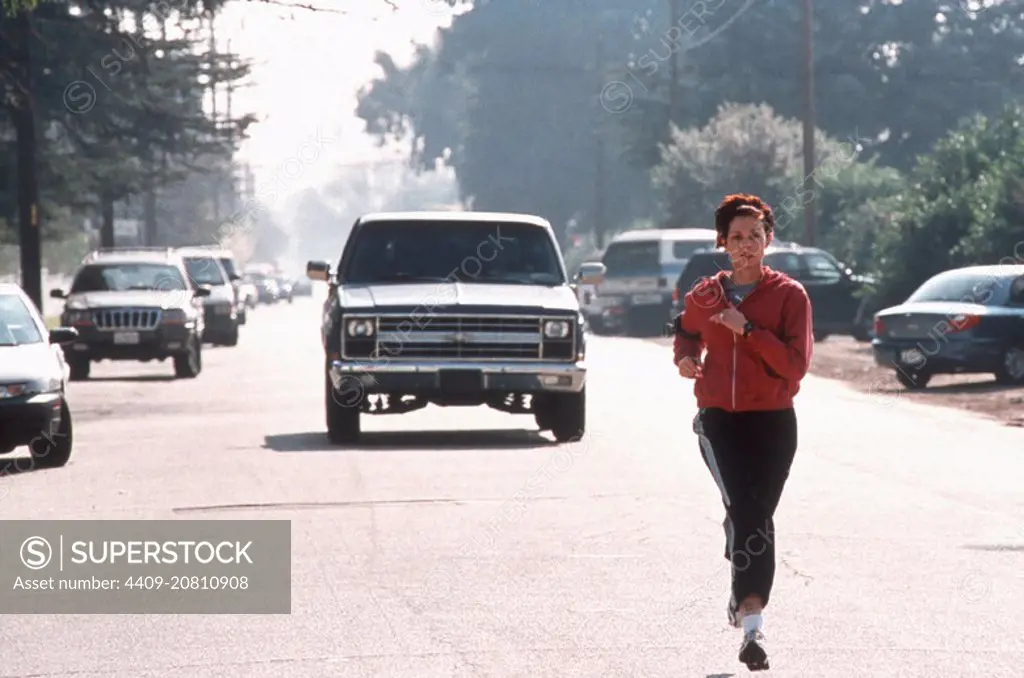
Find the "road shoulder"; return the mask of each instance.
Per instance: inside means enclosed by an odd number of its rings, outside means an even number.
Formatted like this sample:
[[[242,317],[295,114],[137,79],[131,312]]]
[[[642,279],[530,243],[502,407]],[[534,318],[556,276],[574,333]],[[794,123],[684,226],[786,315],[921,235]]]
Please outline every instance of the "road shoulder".
[[[841,382],[860,392],[868,394],[882,401],[901,401],[956,409],[994,420],[1009,426],[1024,427],[1024,388],[997,385],[991,375],[944,375],[935,377],[924,391],[914,392],[908,390],[897,382],[894,371],[879,367],[874,362],[870,344],[857,342],[847,337],[831,337],[823,342],[815,343],[811,370],[812,375]],[[671,338],[654,338],[654,343],[671,346]]]

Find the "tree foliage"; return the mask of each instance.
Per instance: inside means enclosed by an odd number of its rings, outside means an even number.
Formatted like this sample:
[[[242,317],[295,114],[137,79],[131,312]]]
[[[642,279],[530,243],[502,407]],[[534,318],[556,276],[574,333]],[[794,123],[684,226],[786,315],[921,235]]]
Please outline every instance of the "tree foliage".
[[[370,132],[383,139],[412,135],[414,158],[429,168],[436,158],[445,158],[456,169],[463,197],[475,207],[533,209],[560,223],[574,217],[592,224],[602,202],[598,199],[598,136],[606,149],[604,190],[611,228],[653,214],[653,196],[643,171],[661,163],[660,145],[671,142],[669,122],[682,129],[704,128],[725,103],[765,105],[786,120],[802,116],[800,5],[789,0],[730,0],[686,6],[675,27],[671,25],[666,0],[543,3],[536,0],[477,2],[472,10],[456,18],[434,48],[422,50],[412,65],[401,69],[385,56],[379,58],[382,74],[361,94],[359,112]],[[815,3],[816,99],[818,125],[831,139],[857,139],[878,166],[906,170],[963,116],[994,113],[1024,92],[1024,72],[1018,64],[1024,52],[1024,1],[1004,0],[974,12],[963,2],[853,0]],[[671,60],[679,57],[678,107],[669,111]]]
[[[911,173],[908,187],[893,205],[893,226],[879,238],[878,267],[881,274],[879,293],[885,303],[899,303],[928,277],[950,268],[975,264],[1024,263],[1024,107],[1014,104],[991,118],[977,116],[965,121],[937,144],[931,153],[921,158]]]
[[[797,120],[780,118],[768,105],[725,104],[705,127],[683,130],[673,127],[670,142],[661,146],[661,161],[652,172],[654,186],[658,191],[666,223],[676,227],[695,227],[711,223],[714,210],[724,195],[737,192],[753,193],[761,196],[779,211],[786,200],[802,189],[802,124]],[[818,131],[816,146],[820,173],[827,173],[832,168],[851,161],[856,152],[849,143],[844,144],[828,138]],[[783,231],[793,216],[782,211],[778,220],[780,235],[788,237]]]

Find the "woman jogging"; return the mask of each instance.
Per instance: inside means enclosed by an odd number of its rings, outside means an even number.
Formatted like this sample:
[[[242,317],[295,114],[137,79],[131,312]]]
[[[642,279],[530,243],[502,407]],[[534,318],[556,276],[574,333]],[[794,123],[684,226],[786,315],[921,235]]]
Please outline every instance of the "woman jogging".
[[[770,668],[764,642],[762,611],[768,604],[775,573],[775,535],[773,518],[797,448],[797,422],[792,402],[809,367],[813,343],[811,304],[804,288],[791,278],[762,264],[766,247],[772,242],[774,222],[771,208],[755,195],[729,195],[714,213],[718,246],[727,249],[733,269],[699,281],[686,296],[682,313],[677,317],[673,356],[680,375],[696,381],[694,389],[699,409],[693,424],[703,458],[721,493],[725,508],[726,556],[731,561],[732,593],[727,610],[731,626],[744,629],[739,658],[752,672]]]

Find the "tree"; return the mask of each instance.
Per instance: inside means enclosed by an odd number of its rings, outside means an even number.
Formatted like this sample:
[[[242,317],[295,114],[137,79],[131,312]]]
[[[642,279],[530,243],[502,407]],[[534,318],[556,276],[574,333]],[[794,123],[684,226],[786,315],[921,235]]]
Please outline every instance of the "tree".
[[[950,268],[979,264],[1024,263],[1024,167],[1024,106],[1012,105],[993,118],[978,116],[968,119],[936,144],[932,152],[920,158],[912,173],[906,190],[893,205],[893,227],[883,232],[878,244],[879,296],[884,304],[900,303],[927,278]]]
[[[870,151],[878,154],[879,162],[905,171],[961,118],[978,113],[992,114],[1024,92],[1024,73],[1018,63],[1024,51],[1024,18],[1021,0],[986,3],[983,11],[971,11],[967,1],[904,0],[900,3],[869,0],[815,3],[815,77],[817,125],[832,137],[871,140]],[[637,145],[633,157],[658,162],[657,145],[666,141],[666,108],[661,104],[669,54],[680,52],[682,103],[673,122],[681,129],[705,124],[724,102],[767,104],[781,116],[799,118],[802,114],[800,5],[789,0],[730,0],[718,5],[706,21],[695,22],[691,11],[684,14],[679,25],[685,28],[682,41],[659,40],[633,62],[621,80],[632,83],[635,75],[644,85],[632,84],[636,108],[647,114],[628,118]]]
[[[650,208],[650,187],[646,172],[624,162],[624,133],[613,114],[602,106],[601,89],[625,61],[636,39],[629,28],[636,11],[635,4],[620,0],[546,2],[527,1],[482,3],[454,19],[452,27],[442,32],[437,48],[422,50],[415,64],[400,70],[384,55],[377,60],[384,73],[361,93],[358,113],[367,123],[367,130],[383,140],[413,138],[412,158],[430,171],[436,159],[455,169],[463,201],[472,208],[535,212],[549,218],[563,237],[566,223],[575,216],[596,230],[613,231],[637,215],[646,215]]]
[[[779,237],[797,239],[799,231],[790,227],[795,217],[802,212],[804,202],[815,197],[802,195],[802,126],[799,121],[781,118],[767,105],[725,104],[705,127],[685,130],[672,129],[671,142],[661,147],[661,163],[652,170],[654,186],[658,192],[665,224],[674,227],[697,227],[712,223],[714,210],[725,195],[738,192],[754,193],[765,199],[776,211],[776,226]],[[820,160],[817,172],[823,176],[834,174],[856,157],[856,149],[850,144],[829,139],[819,132],[816,143]]]

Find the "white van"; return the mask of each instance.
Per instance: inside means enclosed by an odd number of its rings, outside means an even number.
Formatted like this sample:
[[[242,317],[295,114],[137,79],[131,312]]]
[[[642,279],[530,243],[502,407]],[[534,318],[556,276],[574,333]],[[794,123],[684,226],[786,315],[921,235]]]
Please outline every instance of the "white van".
[[[601,260],[606,269],[603,281],[598,287],[597,294],[602,308],[614,307],[621,318],[627,332],[660,332],[671,308],[674,283],[693,254],[699,250],[715,248],[717,232],[713,229],[642,229],[622,233],[614,237],[607,247]]]

